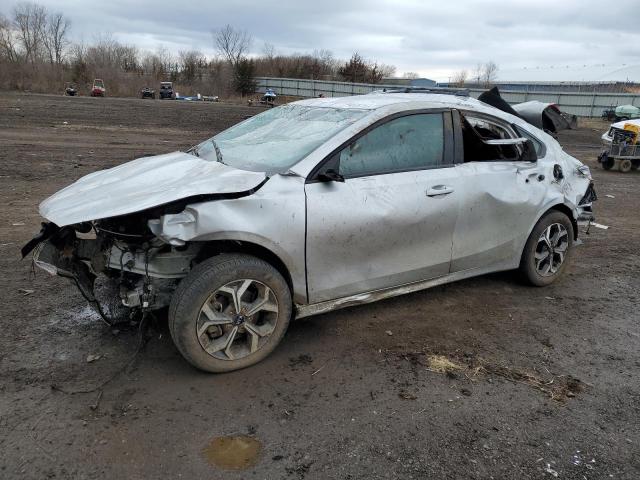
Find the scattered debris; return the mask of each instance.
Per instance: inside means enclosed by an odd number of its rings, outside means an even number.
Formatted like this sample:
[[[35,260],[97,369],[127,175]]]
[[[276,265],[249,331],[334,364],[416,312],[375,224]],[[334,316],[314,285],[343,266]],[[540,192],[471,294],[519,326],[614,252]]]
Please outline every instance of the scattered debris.
[[[385,332],[388,336],[392,336],[393,334],[394,333],[390,330],[386,330]]]
[[[11,226],[23,226],[26,224],[23,222],[16,222],[11,224],[13,225]]]
[[[548,464],[547,462],[546,467],[544,470],[545,472],[550,474],[554,477],[558,477],[558,475],[559,475],[557,471],[553,469],[549,463]]]
[[[453,380],[464,378],[472,380],[482,375],[488,376],[487,381],[491,383],[491,376],[501,377],[512,382],[525,384],[540,391],[553,400],[562,403],[582,392],[589,385],[570,375],[556,375],[547,370],[548,378],[543,378],[540,374],[509,366],[500,365],[465,353],[461,359],[453,359],[443,355],[424,352],[394,352],[387,349],[386,354],[394,355],[401,359],[409,361],[409,358],[416,358],[411,364],[424,365],[431,372],[442,374]],[[552,346],[549,339],[543,339],[541,343]]]
[[[590,225],[595,227],[598,228],[605,230],[609,229],[609,226],[608,226],[593,222],[591,222]]]
[[[440,355],[431,355],[427,357],[428,365],[427,369],[433,372],[437,373],[446,374],[449,372],[463,371],[466,367],[465,366],[457,364],[445,357]]]
[[[86,358],[86,362],[89,363],[96,361],[102,357],[102,355],[100,354],[89,354]]]
[[[311,376],[313,376],[321,371],[326,365],[326,364],[324,365],[312,373]]]
[[[614,195],[608,194],[603,195],[608,198],[610,198],[614,199],[615,197]]]
[[[98,407],[103,394],[103,390],[100,390],[97,397],[95,402],[93,404],[89,405],[89,408],[94,411],[97,410]]]
[[[17,290],[20,292],[25,296],[32,294],[36,291],[35,290],[27,289],[22,289],[22,288]]]
[[[402,390],[398,393],[398,397],[405,400],[416,400],[417,398],[417,396],[410,393],[404,390]]]

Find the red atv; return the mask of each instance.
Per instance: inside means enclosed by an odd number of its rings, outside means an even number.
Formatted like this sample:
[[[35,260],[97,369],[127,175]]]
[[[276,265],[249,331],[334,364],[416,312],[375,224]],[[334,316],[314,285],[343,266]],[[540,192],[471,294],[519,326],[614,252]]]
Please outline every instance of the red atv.
[[[104,86],[104,83],[102,79],[94,79],[93,86],[91,92],[91,96],[94,97],[105,97],[106,95],[106,90]]]

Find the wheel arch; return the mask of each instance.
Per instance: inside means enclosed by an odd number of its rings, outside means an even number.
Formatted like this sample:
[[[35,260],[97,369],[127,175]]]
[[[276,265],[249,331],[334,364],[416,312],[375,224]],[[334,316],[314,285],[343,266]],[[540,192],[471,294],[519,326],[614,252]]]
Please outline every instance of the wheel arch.
[[[195,260],[196,264],[216,255],[227,253],[242,253],[250,255],[265,261],[273,266],[284,278],[292,293],[292,296],[296,302],[296,290],[292,274],[284,261],[274,252],[270,249],[260,244],[245,240],[237,240],[222,239],[218,240],[213,240],[201,241],[202,247],[198,255]]]
[[[570,220],[573,228],[573,236],[574,241],[578,239],[578,224],[573,214],[573,211],[566,204],[560,203],[555,205],[554,205],[547,210],[543,214],[540,218],[541,218],[545,215],[551,211],[558,211],[565,214]]]

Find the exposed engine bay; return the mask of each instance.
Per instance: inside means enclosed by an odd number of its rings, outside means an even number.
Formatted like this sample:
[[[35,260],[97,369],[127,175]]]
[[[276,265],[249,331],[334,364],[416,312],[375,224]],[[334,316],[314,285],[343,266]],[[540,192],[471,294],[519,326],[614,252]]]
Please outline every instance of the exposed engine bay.
[[[186,276],[203,248],[203,244],[171,245],[154,236],[147,227],[150,217],[159,212],[147,211],[121,217],[111,218],[67,226],[61,228],[52,223],[44,223],[41,233],[22,249],[23,257],[34,249],[34,264],[53,275],[59,275],[73,280],[85,298],[109,324],[128,320],[145,310],[155,310],[168,306],[172,295],[180,279]]]

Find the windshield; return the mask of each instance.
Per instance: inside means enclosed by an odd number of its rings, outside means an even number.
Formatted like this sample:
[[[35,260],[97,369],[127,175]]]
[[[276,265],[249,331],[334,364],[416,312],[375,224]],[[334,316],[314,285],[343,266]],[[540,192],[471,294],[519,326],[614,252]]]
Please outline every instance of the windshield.
[[[283,173],[331,137],[364,116],[367,110],[341,109],[295,105],[285,105],[267,111],[253,117],[222,132],[197,146],[196,154],[207,160],[213,161],[220,160],[225,164],[238,169],[271,173]],[[217,156],[216,145],[219,151]]]

